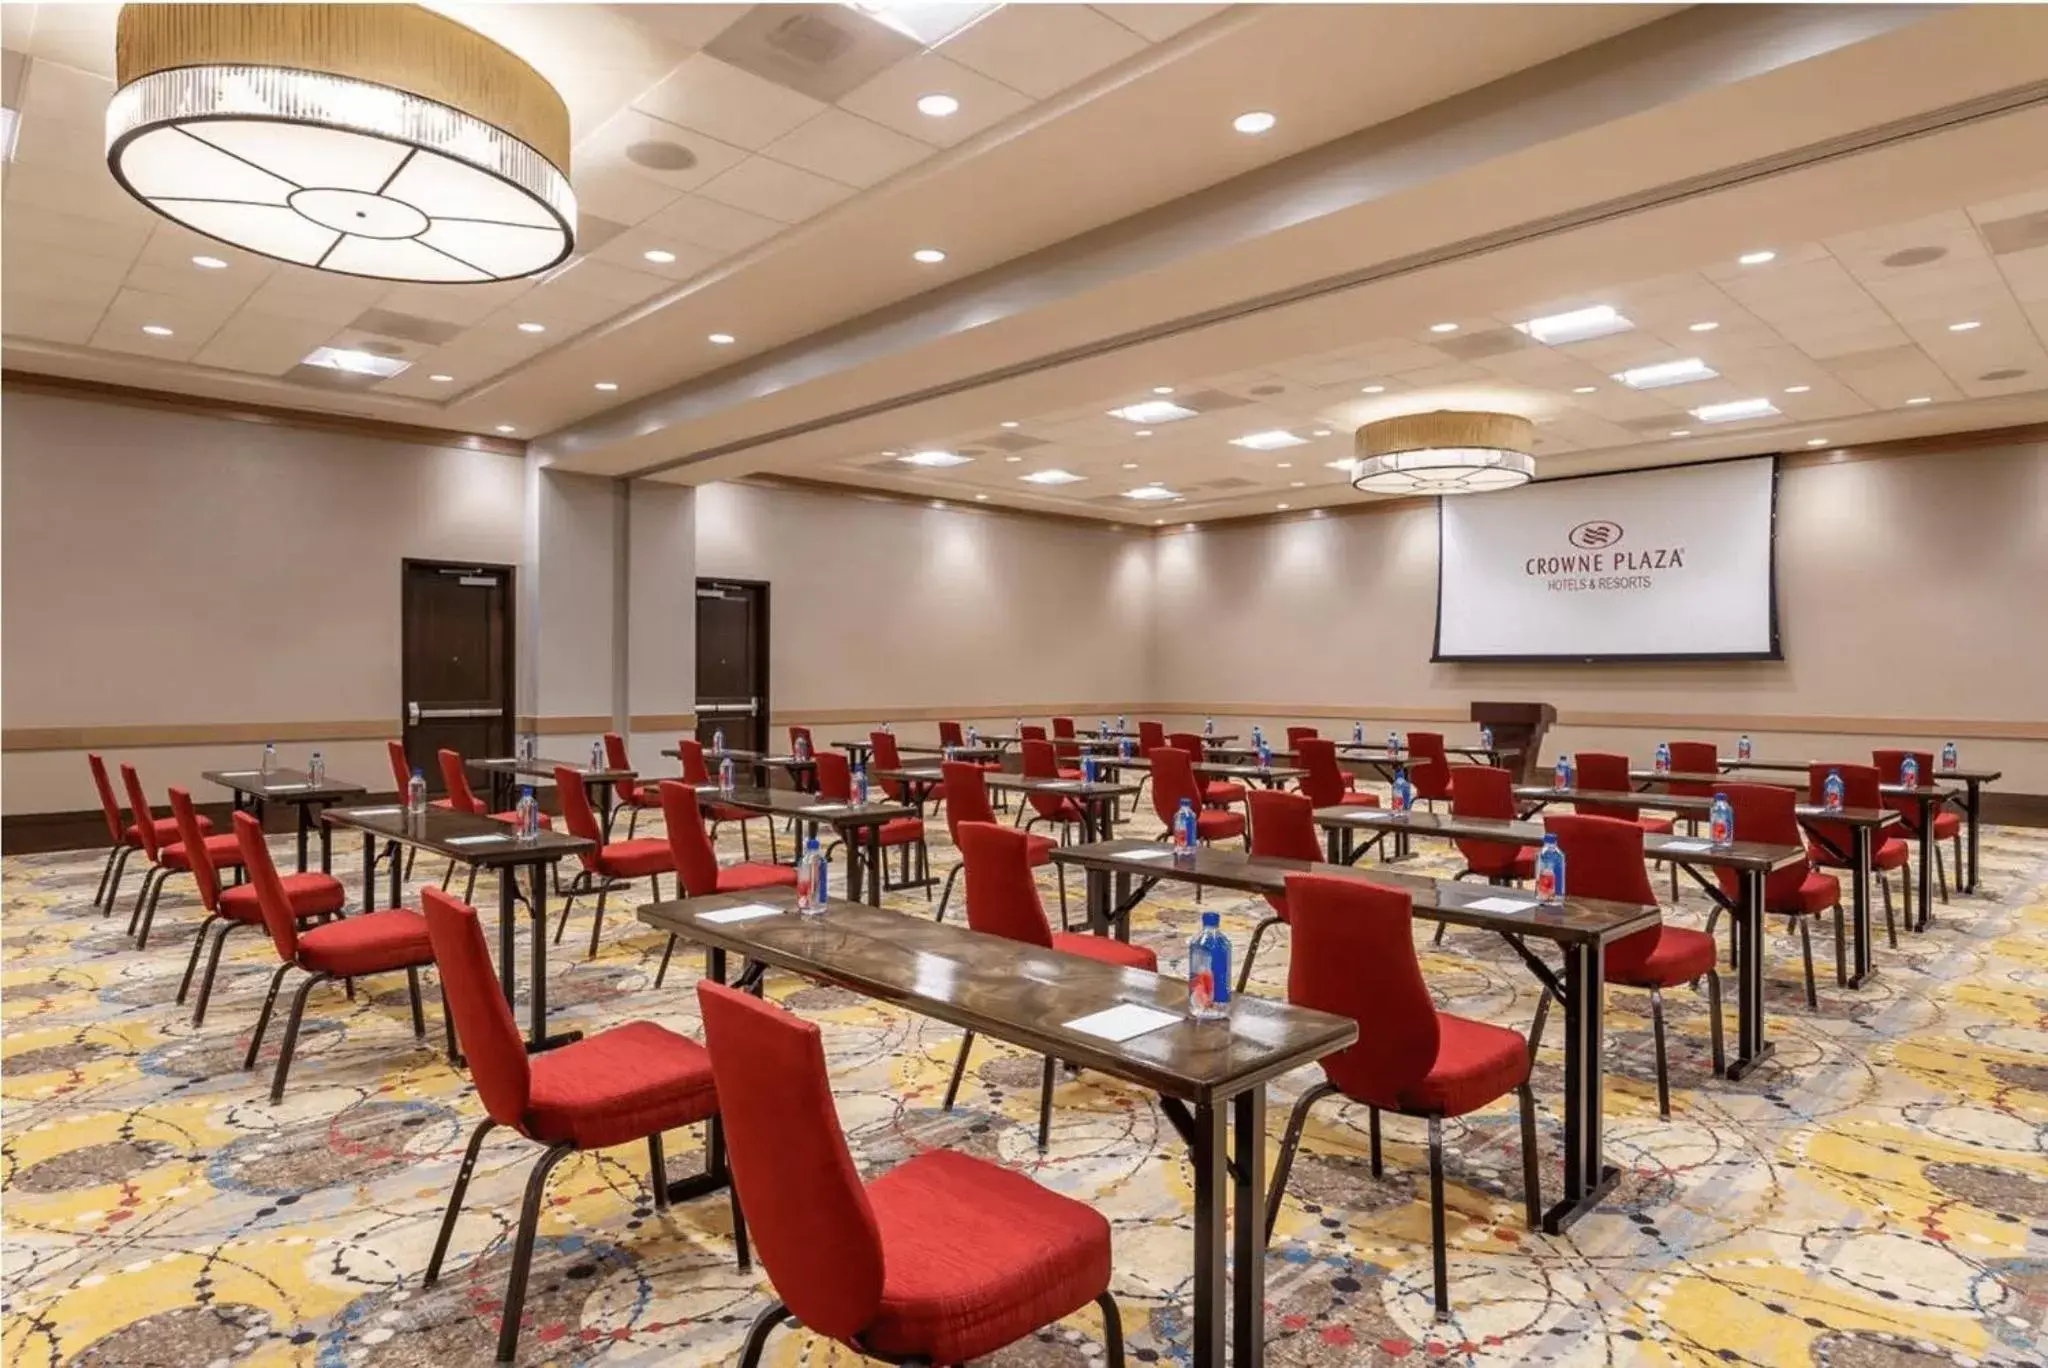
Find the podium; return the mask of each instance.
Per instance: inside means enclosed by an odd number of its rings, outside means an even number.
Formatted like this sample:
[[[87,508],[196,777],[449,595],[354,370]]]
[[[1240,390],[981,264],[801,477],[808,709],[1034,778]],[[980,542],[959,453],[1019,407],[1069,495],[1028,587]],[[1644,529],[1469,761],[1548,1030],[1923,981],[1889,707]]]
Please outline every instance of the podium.
[[[1554,705],[1538,702],[1475,702],[1470,705],[1470,719],[1489,728],[1505,768],[1515,775],[1517,784],[1532,784],[1540,763],[1542,741],[1548,728],[1557,719]]]

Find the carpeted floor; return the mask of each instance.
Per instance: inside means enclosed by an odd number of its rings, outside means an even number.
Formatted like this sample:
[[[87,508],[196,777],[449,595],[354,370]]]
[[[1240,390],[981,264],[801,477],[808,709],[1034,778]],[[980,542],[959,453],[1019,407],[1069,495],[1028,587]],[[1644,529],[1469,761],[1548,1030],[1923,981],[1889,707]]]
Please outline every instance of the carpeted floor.
[[[1291,1185],[1268,1265],[1271,1364],[1752,1364],[1874,1368],[2042,1364],[2048,1304],[2048,831],[1988,831],[1981,894],[1938,907],[1933,930],[1876,951],[1878,974],[1858,993],[1834,988],[1824,948],[1820,1012],[1804,1008],[1795,941],[1773,925],[1769,1014],[1775,1063],[1737,1085],[1709,1077],[1703,1001],[1672,992],[1673,1118],[1658,1120],[1645,994],[1610,991],[1608,1157],[1626,1172],[1610,1203],[1559,1238],[1524,1231],[1513,1101],[1448,1127],[1453,1322],[1432,1324],[1422,1124],[1391,1118],[1386,1179],[1366,1172],[1362,1108],[1319,1108]],[[89,908],[101,856],[83,852],[5,860],[0,992],[4,997],[4,1362],[186,1368],[220,1364],[462,1368],[490,1361],[512,1223],[535,1147],[501,1130],[487,1147],[440,1287],[425,1292],[420,1278],[462,1146],[481,1109],[466,1079],[411,1036],[402,977],[371,980],[354,1004],[337,987],[316,992],[284,1104],[239,1063],[274,957],[246,932],[199,1031],[173,1003],[197,914],[176,880],[145,953]],[[953,1146],[1006,1162],[1113,1218],[1116,1280],[1135,1362],[1185,1362],[1191,1193],[1183,1149],[1146,1094],[1084,1073],[1059,1084],[1050,1153],[1035,1152],[1036,1059],[978,1043],[958,1111],[938,1110],[958,1033],[842,991],[771,975],[770,996],[823,1025],[843,1124],[863,1168],[877,1172],[924,1147]],[[723,1197],[653,1212],[639,1145],[563,1163],[552,1183],[521,1347],[522,1363],[637,1365],[730,1363],[767,1284],[735,1270]],[[588,913],[580,907],[549,970],[556,1025],[593,1029],[643,1015],[694,1035],[697,956],[680,956],[663,991],[651,987],[662,940],[628,915],[608,914],[601,953],[587,961]],[[1503,944],[1466,931],[1431,949],[1424,926],[1424,970],[1444,1007],[1522,1028],[1535,1008],[1533,981]],[[995,1359],[1007,1367],[1100,1364],[1100,1324],[1092,1310]],[[1196,915],[1192,897],[1169,895],[1140,911],[1135,933],[1176,967]],[[1560,1056],[1547,1048],[1536,1077],[1547,1188],[1556,1192]],[[855,1355],[790,1330],[771,1343],[770,1364],[846,1364]],[[1281,993],[1289,948],[1284,931],[1268,936],[1253,990]],[[1240,950],[1263,904],[1212,898]],[[1317,1076],[1303,1070],[1271,1088],[1275,1138],[1292,1097]],[[698,1135],[669,1136],[672,1171],[695,1171]],[[1451,872],[1449,847],[1422,842],[1414,866]],[[1670,916],[1699,926],[1705,899],[1694,891]],[[353,881],[360,847],[341,841],[335,864]],[[935,821],[935,869],[954,859]],[[897,894],[889,904],[916,916],[924,898]]]

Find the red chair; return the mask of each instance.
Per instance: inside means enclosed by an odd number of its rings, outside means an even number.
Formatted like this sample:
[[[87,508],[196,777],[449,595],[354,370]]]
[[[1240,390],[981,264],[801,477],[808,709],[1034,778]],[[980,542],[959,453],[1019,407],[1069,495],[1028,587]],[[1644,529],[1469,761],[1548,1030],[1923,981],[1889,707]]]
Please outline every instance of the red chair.
[[[647,1140],[654,1208],[665,1211],[671,1198],[661,1134],[668,1129],[715,1121],[720,1103],[709,1056],[702,1045],[648,1021],[628,1022],[531,1058],[498,983],[475,910],[438,890],[427,889],[423,924],[486,1116],[471,1134],[426,1272],[425,1286],[436,1284],[484,1138],[500,1124],[546,1147],[528,1177],[500,1321],[496,1362],[514,1361],[539,1217],[551,1169],[570,1154]],[[750,1266],[737,1192],[731,1196],[739,1267]],[[719,1142],[715,1137],[705,1147],[715,1153]]]
[[[1166,743],[1166,734],[1163,724],[1157,721],[1140,720],[1137,724],[1138,738],[1138,748],[1141,753],[1147,754],[1151,751],[1163,747]]]
[[[951,797],[945,812],[949,836],[958,851],[961,825],[971,822],[994,823],[996,818],[989,799],[985,770],[968,762],[951,761],[941,765]],[[1051,863],[1051,853],[1059,844],[1053,837],[1030,833],[1027,837],[1030,864],[1034,869]],[[934,920],[942,921],[956,878],[964,867],[964,859],[948,872]],[[1066,885],[1063,868],[1059,873],[1062,930],[1069,925]]]
[[[1435,800],[1450,798],[1449,774],[1451,766],[1442,734],[1411,730],[1406,737],[1408,757],[1407,772],[1415,797],[1428,803],[1433,812]]]
[[[1630,759],[1625,755],[1600,752],[1577,752],[1574,759],[1576,787],[1590,791],[1624,793],[1632,792]],[[1642,816],[1638,804],[1574,801],[1573,808],[1578,815],[1608,818],[1637,824],[1646,834],[1672,834],[1674,827],[1673,818],[1663,816]]]
[[[793,866],[745,863],[721,868],[705,828],[701,799],[694,788],[678,781],[663,781],[658,788],[680,896],[692,898],[771,887],[796,887],[799,878]],[[656,988],[662,986],[677,938],[672,932],[668,939],[655,981]]]
[[[941,747],[965,748],[966,744],[962,724],[957,721],[941,721],[938,725]],[[969,760],[964,762],[988,772],[999,772],[1005,767],[1000,759],[986,759],[984,760]]]
[[[1932,846],[1937,882],[1942,902],[1949,903],[1949,891],[1940,844],[1941,840],[1951,840],[1959,870],[1963,869],[1960,838],[1962,827],[1960,814],[1944,805],[1932,811]],[[1940,777],[1935,768],[1933,753],[1890,749],[1873,751],[1873,762],[1884,784],[1901,784],[1904,758],[1911,756],[1916,764],[1919,785],[1924,788],[1936,784]],[[1905,831],[1911,842],[1917,843],[1921,836],[1921,808],[1916,801],[1903,798],[1886,798],[1885,805],[1901,813]]]
[[[649,837],[606,843],[579,770],[557,765],[555,776],[564,823],[570,835],[596,843],[594,849],[578,854],[583,868],[562,892],[563,903],[554,938],[555,944],[561,941],[575,897],[594,892],[596,897],[589,953],[590,958],[597,953],[607,892],[641,877],[648,877],[655,902],[661,899],[659,875],[675,868],[669,842]]]
[[[415,1039],[425,1040],[425,1025],[418,970],[435,962],[424,917],[409,909],[389,909],[331,921],[301,933],[294,905],[270,857],[260,824],[250,813],[234,814],[235,832],[266,924],[281,962],[272,979],[245,1056],[244,1070],[254,1069],[286,973],[296,967],[306,975],[292,1001],[270,1092],[271,1103],[281,1103],[308,996],[314,986],[335,979],[344,979],[353,997],[353,978],[403,970],[408,976]],[[455,1054],[451,1029],[448,1052]]]
[[[1202,793],[1186,750],[1170,745],[1150,753],[1153,781],[1152,795],[1155,811],[1164,825],[1163,838],[1171,839],[1174,818],[1184,798],[1194,804],[1197,815],[1198,838],[1204,842],[1245,836],[1246,824],[1243,814],[1225,809],[1204,807]]]
[[[396,798],[401,805],[407,801],[413,770],[401,740],[387,739],[387,753],[394,779]],[[401,876],[408,881],[412,876],[417,847],[405,846],[403,850],[404,866]],[[401,849],[397,842],[388,842],[382,858],[397,857]],[[449,799],[431,800],[429,807],[448,809],[453,807]]]
[[[1204,780],[1198,782],[1204,805],[1225,808],[1243,801],[1247,791],[1245,786],[1233,782],[1220,780]],[[1170,734],[1167,745],[1187,755],[1192,765],[1205,762],[1207,756],[1205,739],[1195,733],[1179,732]]]
[[[816,748],[811,729],[807,726],[792,724],[788,727],[791,751],[793,755],[800,753],[816,754]]]
[[[1293,943],[1288,989],[1290,1003],[1352,1018],[1359,1024],[1360,1042],[1319,1061],[1326,1080],[1304,1092],[1291,1113],[1273,1176],[1266,1217],[1269,1240],[1305,1122],[1313,1104],[1335,1092],[1369,1107],[1370,1172],[1381,1177],[1380,1111],[1427,1119],[1436,1315],[1449,1317],[1444,1225],[1442,1120],[1474,1112],[1512,1091],[1519,1096],[1526,1222],[1533,1231],[1541,1215],[1529,1044],[1517,1031],[1436,1011],[1419,966],[1412,937],[1412,902],[1407,892],[1328,875],[1299,874],[1286,879]]]
[[[894,733],[879,730],[869,733],[874,770],[897,770],[905,767]],[[910,803],[905,782],[900,780],[881,779],[879,784],[891,800],[900,803]],[[943,781],[925,790],[925,799],[936,806],[943,803],[946,797],[946,787]]]
[[[1520,817],[1513,798],[1513,777],[1508,770],[1494,767],[1463,765],[1451,767],[1451,809],[1453,816],[1512,821]],[[1499,886],[1533,878],[1536,848],[1479,840],[1458,840],[1454,842],[1468,864],[1455,878],[1475,875]]]
[[[883,852],[892,847],[901,849],[902,873],[898,888],[912,886],[911,849],[917,852],[915,880],[922,880],[928,901],[930,896],[929,855],[923,821],[916,817],[903,817],[884,822],[875,835]],[[817,754],[819,797],[827,803],[851,804],[853,800],[850,764],[845,753],[834,750]],[[836,841],[826,851],[827,858],[840,843]],[[849,896],[857,896],[859,891],[849,887]]]
[[[198,893],[207,914],[195,932],[191,955],[175,1001],[186,1002],[209,926],[218,921],[192,1017],[193,1027],[202,1025],[226,935],[240,925],[264,929],[265,924],[257,889],[252,883],[223,889],[188,791],[175,786],[168,790],[182,848],[187,852]],[[280,882],[294,916],[300,921],[320,920],[341,915],[345,900],[342,882],[327,873],[307,872],[283,876]]]
[[[1319,735],[1319,728],[1312,726],[1288,726],[1286,730],[1287,745],[1289,749],[1298,752],[1300,744],[1304,739],[1317,739]]]
[[[1023,724],[1019,726],[1018,735],[1019,740],[1048,740],[1047,732],[1045,727],[1034,724]]]
[[[139,816],[130,821],[123,821],[102,757],[96,753],[88,753],[88,761],[107,824],[111,846],[93,905],[103,908],[103,916],[111,913],[128,857],[133,852],[143,848],[142,838],[135,826]],[[158,846],[178,843],[181,839],[174,817],[154,820],[153,835]],[[198,822],[202,835],[213,832],[212,819],[200,816]]]
[[[1669,742],[1671,768],[1674,773],[1716,774],[1720,771],[1716,743],[1682,740]],[[1665,787],[1667,793],[1677,797],[1710,799],[1718,789],[1714,783],[1679,781],[1668,783]],[[1674,861],[1670,867],[1672,899],[1675,904],[1680,896],[1679,865]],[[1689,834],[1697,835],[1701,819],[1697,814],[1687,814],[1682,817]]]
[[[1250,824],[1250,848],[1252,855],[1315,862],[1323,861],[1324,851],[1313,820],[1315,802],[1305,794],[1261,789],[1249,794]],[[1243,993],[1262,937],[1271,926],[1287,922],[1290,914],[1285,893],[1265,895],[1274,915],[1262,920],[1255,928],[1247,948],[1237,982],[1237,991]]]
[[[1040,822],[1058,823],[1061,829],[1060,844],[1070,842],[1073,827],[1083,822],[1083,809],[1078,799],[1071,796],[1032,790],[1024,792],[1025,806],[1031,815],[1026,817],[1022,808],[1019,814],[1026,830]],[[1080,771],[1059,768],[1052,743],[1028,739],[1020,744],[1020,766],[1022,777],[1067,782],[1080,782]]]
[[[1030,835],[989,822],[963,822],[956,837],[966,870],[967,917],[971,930],[1100,962],[1157,972],[1157,957],[1151,949],[1102,936],[1051,931],[1032,872]],[[1055,1060],[1047,1055],[1043,1064],[1037,1148],[1042,1152],[1047,1146]],[[942,1106],[951,1112],[975,1036],[972,1030],[965,1032]]]
[[[772,863],[779,860],[774,818],[713,800],[708,806],[706,814],[710,822],[710,839],[716,842],[718,826],[726,822],[737,822],[741,834],[743,859],[751,862],[749,822],[759,816],[764,821],[768,830]],[[697,787],[708,787],[716,783],[708,772],[702,743],[684,736],[677,742],[684,783]]]
[[[1766,875],[1764,912],[1785,914],[1800,932],[1809,1009],[1818,1009],[1810,935],[1810,918],[1832,908],[1834,915],[1837,966],[1842,966],[1844,932],[1840,882],[1834,876],[1812,868],[1810,860],[1803,856],[1796,864]],[[1796,816],[1796,791],[1778,784],[1722,784],[1716,791],[1726,795],[1733,809],[1736,838],[1740,841],[1805,849],[1806,841]],[[1716,870],[1716,877],[1724,893],[1732,899],[1740,896],[1742,876],[1736,871]],[[1712,934],[1719,907],[1708,917],[1707,934]]]
[[[1881,829],[1871,832],[1871,864],[1883,900],[1889,947],[1897,948],[1896,927],[1887,871],[1900,870],[1903,903],[1909,925],[1912,919],[1912,882],[1905,872],[1910,862],[1910,841]],[[1839,774],[1844,784],[1844,808],[1876,810],[1882,806],[1881,775],[1877,767],[1846,763],[1840,764],[1814,763],[1809,766],[1809,802],[1816,805],[1825,803],[1825,786],[1830,773]],[[1839,869],[1853,868],[1854,830],[1841,822],[1815,821],[1807,824],[1809,861],[1816,867]]]
[[[1647,989],[1650,993],[1660,1115],[1669,1119],[1669,1091],[1662,989],[1706,978],[1714,1076],[1725,1073],[1720,987],[1711,935],[1663,923],[1608,945],[1605,952],[1605,973],[1608,984]],[[1643,855],[1644,831],[1637,823],[1599,816],[1557,814],[1545,818],[1546,832],[1555,835],[1566,859],[1567,887],[1573,896],[1644,905],[1657,903]],[[1545,989],[1531,1037],[1540,1042],[1542,1016],[1550,1000]]]
[[[724,985],[700,980],[697,991],[739,1198],[777,1298],[753,1320],[739,1360],[741,1368],[756,1368],[771,1333],[788,1318],[865,1356],[893,1363],[960,1364],[986,1355],[1094,1302],[1102,1309],[1109,1368],[1124,1364],[1120,1317],[1108,1290],[1111,1267],[1110,1226],[1102,1214],[998,1165],[949,1150],[924,1150],[864,1186],[840,1131],[817,1026]]]
[[[791,756],[815,757],[816,749],[810,727],[792,724],[788,728]],[[800,792],[814,792],[816,786],[814,770],[807,768],[792,768],[789,772],[792,784]],[[771,820],[769,824],[772,832],[774,824]]]
[[[1379,807],[1379,798],[1375,793],[1349,788],[1350,777],[1338,764],[1335,741],[1316,737],[1307,737],[1294,744],[1297,765],[1306,771],[1299,783],[1300,791],[1309,797],[1313,807],[1354,806]]]
[[[658,795],[640,787],[636,780],[621,778],[614,786],[617,803],[631,809],[629,818],[628,839],[632,839],[636,833],[638,813],[643,810],[659,809],[661,805]],[[607,765],[614,770],[628,770],[633,769],[624,739],[620,734],[607,732],[603,737]]]
[[[517,822],[517,810],[494,813],[485,812],[486,805],[476,798],[467,780],[465,763],[459,753],[451,749],[443,748],[438,751],[437,756],[447,794],[446,804],[450,810],[468,815],[487,816],[491,819],[509,824]],[[471,865],[463,898],[467,902],[473,894],[477,866]],[[539,828],[552,831],[552,819],[546,812],[537,812]],[[440,883],[445,889],[452,878],[456,862],[452,857]]]
[[[147,801],[134,767],[124,762],[120,768],[134,821],[131,828],[137,834],[144,855],[150,861],[127,931],[136,938],[137,949],[145,948],[164,883],[173,872],[190,872],[193,863],[181,840],[166,844],[159,841],[158,832],[163,828]],[[202,836],[215,867],[242,868],[242,855],[234,834]],[[174,832],[177,826],[174,818],[168,820]]]

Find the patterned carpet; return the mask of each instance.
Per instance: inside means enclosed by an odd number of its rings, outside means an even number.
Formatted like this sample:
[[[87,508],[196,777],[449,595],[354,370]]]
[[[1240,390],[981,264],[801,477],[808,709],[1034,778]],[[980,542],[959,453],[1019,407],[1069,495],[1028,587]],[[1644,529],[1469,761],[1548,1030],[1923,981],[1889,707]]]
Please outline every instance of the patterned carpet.
[[[1272,1364],[1811,1364],[1845,1368],[2040,1364],[2048,1315],[2048,831],[1988,831],[1983,892],[1938,908],[1933,930],[1877,952],[1878,975],[1859,993],[1834,988],[1823,942],[1820,1012],[1804,1009],[1795,941],[1773,926],[1770,1001],[1775,1063],[1737,1085],[1709,1078],[1703,1001],[1682,988],[1670,994],[1674,1117],[1658,1120],[1645,994],[1610,991],[1609,1158],[1626,1172],[1610,1203],[1559,1238],[1524,1231],[1513,1100],[1448,1127],[1453,1322],[1432,1324],[1422,1124],[1391,1118],[1386,1178],[1365,1170],[1364,1109],[1325,1104],[1311,1124],[1269,1260]],[[402,978],[371,979],[353,1004],[336,987],[316,992],[283,1105],[239,1061],[274,958],[256,935],[242,932],[202,1030],[172,1004],[197,914],[175,880],[146,953],[90,910],[98,853],[13,857],[4,862],[4,1360],[11,1365],[316,1365],[320,1368],[449,1368],[489,1362],[520,1192],[537,1148],[501,1130],[487,1147],[440,1287],[419,1285],[446,1192],[479,1105],[465,1078],[411,1037]],[[927,1146],[954,1146],[1013,1165],[1113,1218],[1119,1297],[1135,1362],[1186,1362],[1191,1191],[1184,1151],[1146,1094],[1087,1074],[1060,1080],[1049,1154],[1035,1152],[1036,1060],[978,1043],[958,1112],[938,1110],[958,1034],[843,992],[771,975],[770,996],[823,1025],[842,1120],[863,1168],[877,1172]],[[634,1365],[731,1363],[767,1285],[735,1270],[723,1198],[652,1210],[641,1146],[571,1159],[555,1171],[521,1345],[522,1363]],[[627,915],[608,915],[601,953],[587,961],[588,913],[579,909],[549,973],[557,1024],[591,1029],[643,1015],[695,1035],[694,955],[653,990],[661,940]],[[1446,1008],[1524,1028],[1536,1003],[1530,977],[1504,946],[1470,931],[1422,951],[1431,985]],[[993,1360],[1009,1368],[1100,1364],[1100,1323],[1092,1309]],[[1195,904],[1157,895],[1137,917],[1136,935],[1177,965]],[[1557,1191],[1560,1056],[1547,1047],[1537,1078],[1547,1190]],[[770,1364],[847,1364],[856,1356],[798,1331],[772,1341]],[[1266,938],[1254,991],[1280,993],[1289,949],[1284,931]],[[1240,949],[1263,905],[1213,898]],[[1316,1076],[1303,1070],[1271,1088],[1275,1138],[1292,1097]],[[671,1134],[675,1174],[696,1170],[699,1136]],[[1422,843],[1414,865],[1450,872],[1449,847]],[[1698,926],[1705,902],[1693,891],[1671,916]],[[360,847],[343,841],[335,862],[353,880]],[[924,898],[897,894],[890,905],[916,915]],[[935,868],[953,860],[936,822]]]

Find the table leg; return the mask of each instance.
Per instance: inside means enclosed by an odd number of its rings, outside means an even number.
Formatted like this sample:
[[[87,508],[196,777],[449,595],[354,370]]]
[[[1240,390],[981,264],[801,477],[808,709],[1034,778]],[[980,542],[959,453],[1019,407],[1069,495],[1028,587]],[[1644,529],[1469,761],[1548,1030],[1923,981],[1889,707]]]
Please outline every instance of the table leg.
[[[308,863],[311,810],[311,804],[302,802],[294,805],[297,812],[297,870],[301,873],[307,872]]]
[[[1852,828],[1853,852],[1852,929],[1853,967],[1845,971],[1838,958],[1837,973],[1838,983],[1859,988],[1872,967],[1870,910],[1872,837],[1870,828],[1859,825]]]
[[[846,856],[846,876],[845,897],[847,901],[856,902],[863,900],[866,845],[864,831],[857,828],[837,828]]]
[[[869,827],[866,836],[868,843],[867,872],[868,887],[866,900],[870,905],[878,908],[882,906],[883,897],[884,853],[880,839],[880,826]]]
[[[1618,1171],[1605,1165],[1603,1141],[1604,1023],[1604,949],[1597,943],[1565,944],[1564,1021],[1565,1038],[1564,1178],[1562,1198],[1544,1214],[1542,1225],[1546,1233],[1559,1233],[1599,1204],[1618,1180]]]
[[[530,894],[531,958],[531,985],[529,995],[529,1052],[541,1052],[583,1039],[581,1030],[547,1034],[547,961],[548,927],[546,886],[548,862],[540,861],[524,867],[532,870],[532,886]],[[506,868],[504,897],[506,909],[506,964],[508,1003],[511,983],[511,929],[512,891],[516,890],[517,865]]]
[[[1263,1084],[1239,1094],[1232,1102],[1234,1173],[1234,1236],[1232,1364],[1237,1368],[1260,1368],[1264,1350],[1265,1177],[1266,1102]]]
[[[515,978],[516,934],[517,866],[507,865],[500,867],[499,932],[499,974],[502,991],[508,1005],[516,1009],[516,982]],[[536,1031],[531,1039],[537,1040],[540,1034]]]
[[[1345,854],[1343,836],[1343,829],[1336,826],[1331,826],[1324,829],[1326,861],[1334,865],[1343,862]]]
[[[1959,891],[1975,893],[1979,875],[1979,809],[1981,786],[1979,781],[1967,780],[1965,797],[1967,836],[1966,860],[1967,868],[1967,885],[1962,882],[1965,876],[1962,872],[1958,872]]]
[[[1754,870],[1743,873],[1740,903],[1733,916],[1738,959],[1738,1041],[1736,1055],[1728,1070],[1729,1079],[1737,1080],[1756,1069],[1774,1050],[1765,1037],[1764,970],[1764,914],[1765,872]]]
[[[365,831],[364,839],[363,911],[367,912],[376,910],[375,886],[376,835]]]
[[[1195,1106],[1191,1154],[1194,1172],[1194,1270],[1191,1360],[1195,1368],[1219,1368],[1225,1362],[1227,1213],[1226,1174],[1227,1161],[1224,1113],[1207,1103]],[[1263,1214],[1253,1219],[1262,1227]]]
[[[1933,897],[1933,860],[1936,842],[1933,833],[1933,805],[1925,802],[1919,803],[1920,827],[1917,880],[1919,907],[1916,929],[1924,932],[1930,923]]]
[[[615,812],[613,786],[610,782],[602,782],[595,785],[597,791],[602,821],[602,827],[606,842],[610,841]]]
[[[325,809],[323,806],[321,819],[319,823],[319,835],[322,873],[332,874],[332,825],[324,820]]]
[[[1120,908],[1128,906],[1132,897],[1132,875],[1125,871],[1117,871],[1114,876],[1113,888],[1115,899],[1114,907]],[[1114,934],[1120,941],[1128,943],[1131,935],[1129,915],[1116,920]]]
[[[1098,936],[1104,936],[1110,933],[1109,915],[1110,907],[1110,871],[1091,867],[1084,870],[1086,915],[1090,932]]]
[[[403,877],[406,847],[401,843],[394,843],[390,857],[390,866],[387,872],[388,894],[388,907],[395,909],[402,905]]]

